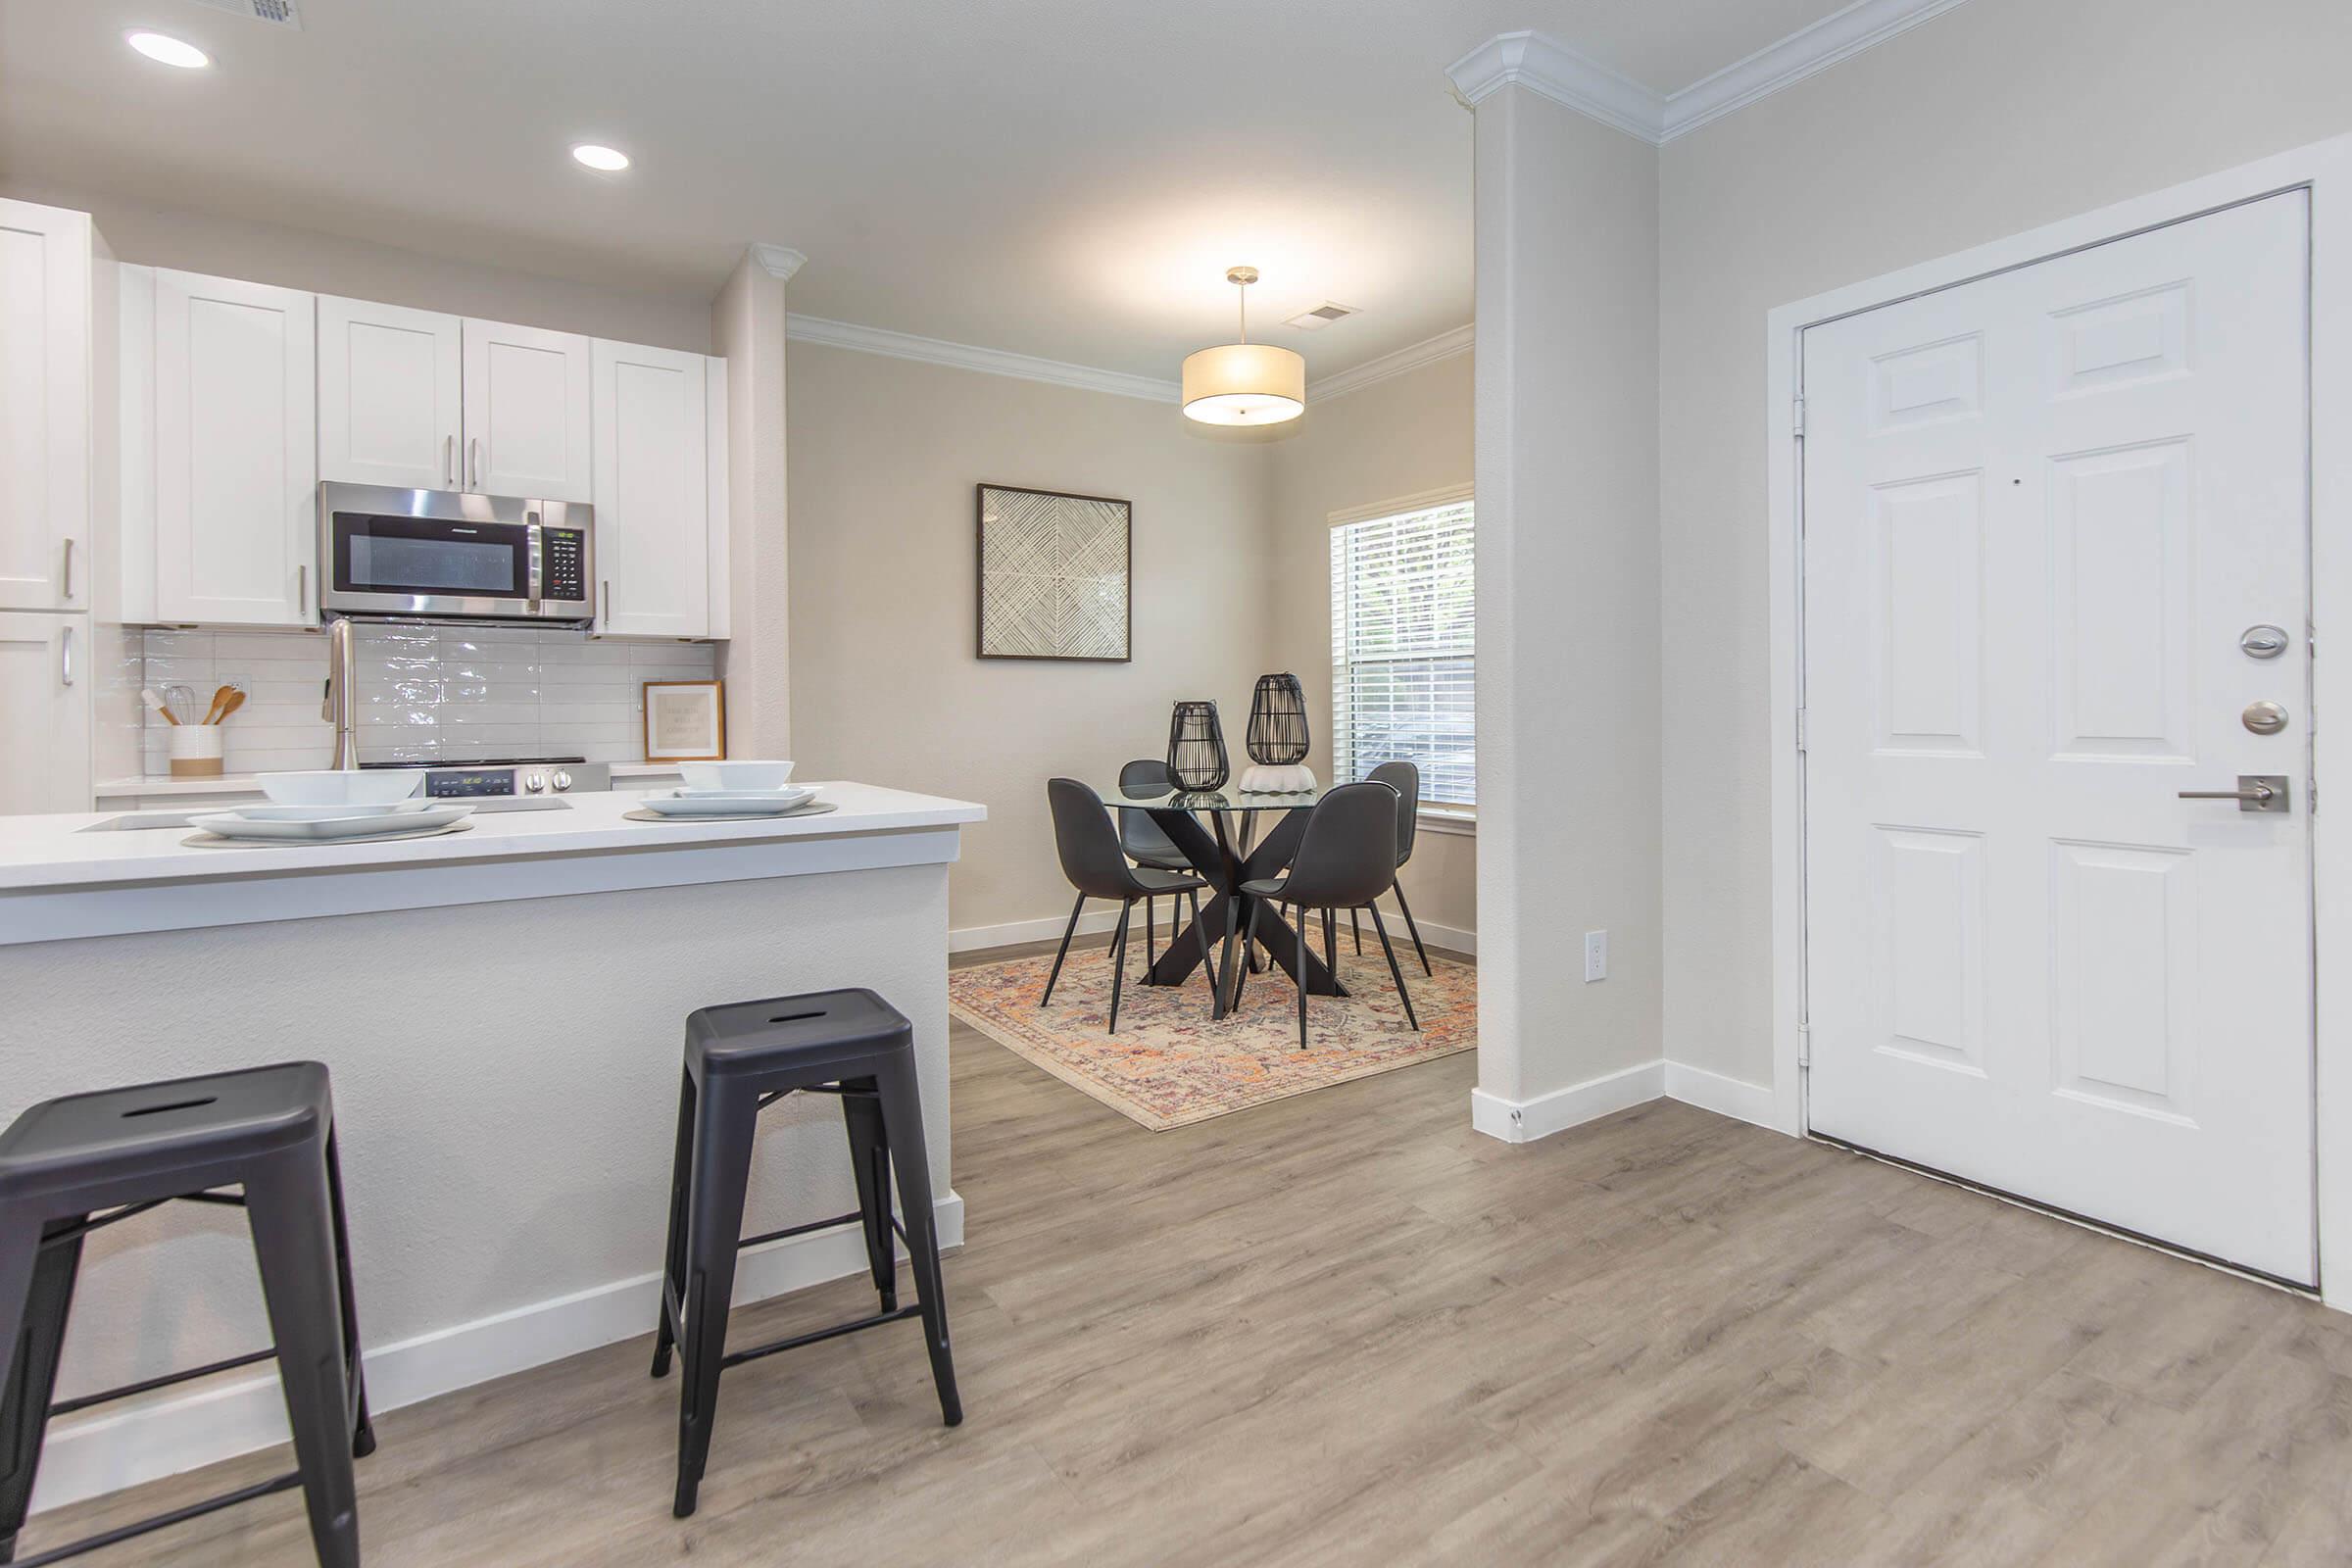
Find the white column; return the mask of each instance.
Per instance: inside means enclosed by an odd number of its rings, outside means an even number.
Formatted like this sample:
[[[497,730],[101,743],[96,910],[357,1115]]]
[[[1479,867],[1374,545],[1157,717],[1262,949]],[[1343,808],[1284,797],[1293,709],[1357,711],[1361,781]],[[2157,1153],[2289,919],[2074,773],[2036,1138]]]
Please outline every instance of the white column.
[[[749,248],[712,304],[713,350],[728,361],[729,639],[720,652],[719,672],[726,683],[728,751],[742,758],[792,756],[789,690],[786,416],[786,283],[807,260],[802,253],[780,245],[755,244]]]
[[[1474,1125],[1512,1142],[1543,1135],[1661,1093],[1660,906],[1657,353],[1657,148],[1512,80],[1462,81],[1476,118],[1476,453],[1478,581],[1480,1086],[1473,1099]],[[1608,978],[1584,981],[1584,935],[1607,931]]]

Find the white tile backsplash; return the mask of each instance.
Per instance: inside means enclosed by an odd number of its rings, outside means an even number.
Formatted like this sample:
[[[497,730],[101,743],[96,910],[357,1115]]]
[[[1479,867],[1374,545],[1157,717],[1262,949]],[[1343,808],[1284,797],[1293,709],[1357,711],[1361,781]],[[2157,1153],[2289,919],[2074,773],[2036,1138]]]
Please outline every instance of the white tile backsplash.
[[[367,625],[355,637],[361,760],[461,761],[493,756],[578,755],[601,762],[642,759],[642,682],[708,679],[714,671],[715,648],[711,645],[592,640],[581,630],[530,627]],[[320,633],[154,630],[129,635],[147,686],[185,685],[196,691],[199,717],[219,685],[235,684],[247,690],[248,702],[227,724],[224,770],[237,773],[326,767],[331,758],[333,732],[321,716],[326,639]],[[168,773],[164,719],[148,713],[140,738],[144,773]]]

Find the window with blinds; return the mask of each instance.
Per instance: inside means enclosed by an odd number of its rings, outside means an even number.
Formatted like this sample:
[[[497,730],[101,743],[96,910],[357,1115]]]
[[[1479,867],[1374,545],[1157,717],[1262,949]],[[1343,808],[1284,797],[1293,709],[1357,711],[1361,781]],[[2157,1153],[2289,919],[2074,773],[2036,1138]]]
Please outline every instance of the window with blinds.
[[[1330,545],[1333,605],[1333,755],[1337,781],[1360,779],[1375,765],[1397,758],[1414,761],[1420,769],[1423,802],[1468,807],[1475,804],[1473,504],[1460,502],[1333,526]]]

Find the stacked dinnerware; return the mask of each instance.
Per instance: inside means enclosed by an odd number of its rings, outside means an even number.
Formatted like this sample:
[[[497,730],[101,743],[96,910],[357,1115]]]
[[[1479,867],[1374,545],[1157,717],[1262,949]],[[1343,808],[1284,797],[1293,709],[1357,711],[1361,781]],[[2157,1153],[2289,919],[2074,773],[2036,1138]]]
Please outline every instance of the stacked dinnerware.
[[[657,791],[644,797],[642,807],[659,815],[672,817],[728,817],[784,814],[808,805],[817,797],[814,788],[790,786],[792,761],[745,760],[679,763],[684,786],[673,791]]]
[[[417,795],[423,774],[407,770],[375,771],[324,770],[261,774],[257,780],[270,803],[241,806],[221,812],[190,816],[189,824],[223,838],[256,841],[311,843],[416,835],[440,831],[469,815],[471,805],[437,801]]]

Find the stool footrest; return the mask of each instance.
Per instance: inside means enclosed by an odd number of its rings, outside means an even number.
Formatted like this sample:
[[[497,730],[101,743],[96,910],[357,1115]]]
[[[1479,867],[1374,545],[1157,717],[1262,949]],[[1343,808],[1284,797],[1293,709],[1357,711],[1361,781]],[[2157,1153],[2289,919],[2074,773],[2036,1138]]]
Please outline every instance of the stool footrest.
[[[860,1223],[863,1217],[859,1212],[854,1212],[812,1221],[770,1232],[738,1239],[737,1248],[742,1249],[827,1229]]]
[[[53,1419],[116,1399],[149,1392],[160,1388],[270,1359],[277,1353],[273,1346],[256,1351],[192,1368],[172,1372],[103,1392],[53,1402],[49,1407],[49,1415]]]
[[[303,1485],[301,1475],[296,1471],[169,1511],[17,1560],[14,1568],[38,1568],[175,1525],[210,1513]]]
[[[730,1368],[746,1362],[867,1329],[918,1316],[923,1309],[918,1303],[725,1354],[720,1360],[721,1369]]]

